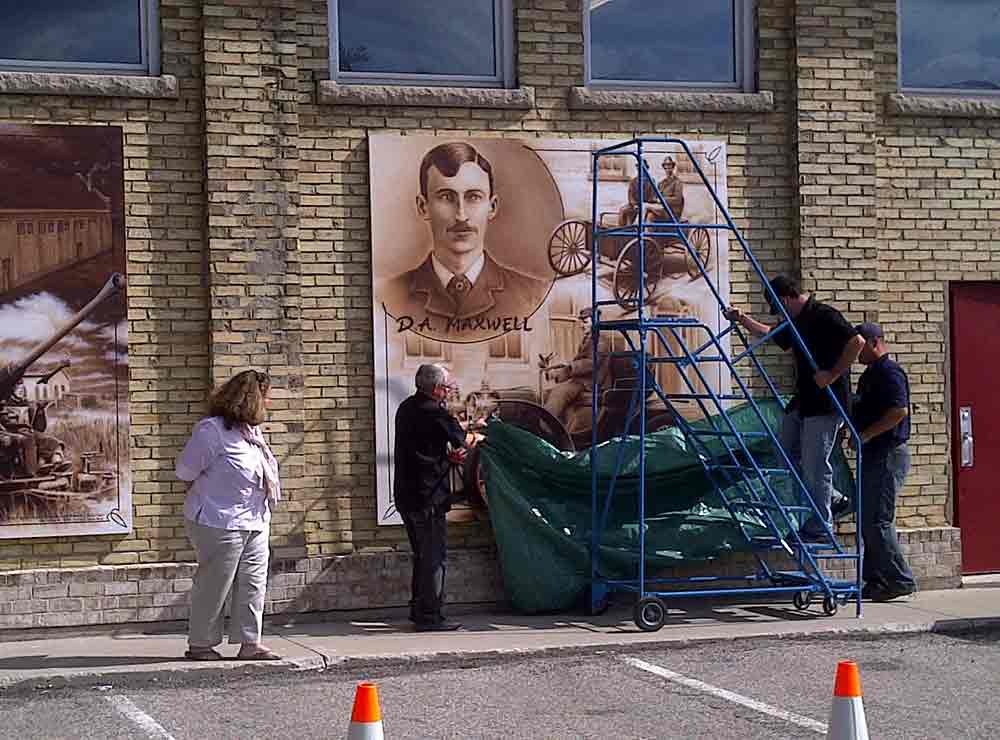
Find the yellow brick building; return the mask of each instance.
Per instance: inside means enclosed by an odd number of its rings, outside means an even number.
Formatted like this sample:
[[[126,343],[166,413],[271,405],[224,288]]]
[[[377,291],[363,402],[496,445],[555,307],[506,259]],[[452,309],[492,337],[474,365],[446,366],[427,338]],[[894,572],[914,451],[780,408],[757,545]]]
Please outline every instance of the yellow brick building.
[[[266,367],[278,383],[269,434],[281,462],[288,497],[274,517],[270,610],[287,611],[406,605],[410,565],[403,528],[375,525],[373,367],[367,135],[376,132],[625,139],[642,134],[726,141],[730,212],[769,273],[789,272],[854,320],[879,320],[912,382],[914,466],[897,510],[902,539],[923,588],[956,584],[963,568],[952,490],[948,290],[952,281],[991,280],[1000,274],[1000,220],[993,214],[1000,189],[1000,98],[986,89],[911,89],[900,76],[899,21],[914,0],[740,0],[728,24],[714,30],[732,51],[710,80],[655,78],[656,64],[640,53],[625,66],[654,77],[615,83],[614,55],[648,42],[623,38],[610,52],[595,15],[627,0],[497,0],[493,9],[495,61],[489,74],[451,80],[416,70],[360,73],[366,53],[351,37],[335,0],[147,0],[139,4],[141,37],[112,64],[23,59],[0,45],[0,123],[118,125],[124,133],[134,531],[131,535],[0,542],[0,628],[180,618],[185,614],[193,557],[181,520],[185,488],[173,475],[173,460],[202,411],[207,389],[240,367]],[[448,589],[451,601],[492,601],[502,593],[488,525],[477,521],[452,526]],[[759,287],[736,252],[730,257],[733,301],[765,314]],[[714,47],[666,22],[659,34],[701,60]],[[788,384],[792,365],[771,351],[772,368]],[[675,49],[664,68],[694,74]],[[638,16],[655,25],[654,2]]]

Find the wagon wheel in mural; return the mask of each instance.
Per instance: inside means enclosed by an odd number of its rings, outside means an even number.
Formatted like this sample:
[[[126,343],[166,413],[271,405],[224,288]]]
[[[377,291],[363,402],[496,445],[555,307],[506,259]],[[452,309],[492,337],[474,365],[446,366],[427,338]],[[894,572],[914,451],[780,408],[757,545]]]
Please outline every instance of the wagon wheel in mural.
[[[636,310],[641,300],[648,300],[659,281],[661,256],[655,241],[647,236],[641,239],[644,272],[640,283],[640,239],[631,239],[622,251],[615,266],[613,281],[613,288],[616,301],[626,310]]]
[[[553,231],[548,243],[548,259],[553,270],[561,277],[571,276],[584,272],[591,263],[591,245],[592,239],[591,224],[587,221],[576,219],[561,222]]]
[[[541,405],[530,401],[514,399],[498,401],[495,417],[505,422],[538,436],[562,451],[575,451],[572,438],[561,422]],[[477,447],[470,452],[463,466],[463,488],[471,505],[485,508],[486,502],[483,496],[485,487],[481,465],[481,450]]]
[[[667,277],[678,278],[686,274],[693,279],[700,276],[699,268],[680,236],[673,234],[658,240],[661,245],[662,257],[661,264],[662,276]],[[687,231],[687,236],[690,246],[694,250],[706,271],[709,267],[708,262],[711,256],[711,241],[709,231],[701,226]]]
[[[703,227],[699,227],[688,232],[688,239],[691,246],[697,255],[706,272],[709,270],[709,264],[712,254],[711,236],[709,230]],[[696,278],[700,276],[700,272],[698,266],[691,257],[687,255],[688,268],[687,272],[692,278]]]

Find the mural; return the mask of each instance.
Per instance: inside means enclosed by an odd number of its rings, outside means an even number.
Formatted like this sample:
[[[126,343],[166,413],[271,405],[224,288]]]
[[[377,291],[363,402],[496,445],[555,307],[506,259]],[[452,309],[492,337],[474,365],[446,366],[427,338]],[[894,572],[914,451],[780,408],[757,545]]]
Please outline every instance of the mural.
[[[531,431],[563,450],[586,449],[592,442],[592,380],[600,382],[598,438],[604,441],[624,428],[635,370],[610,354],[626,349],[624,337],[602,332],[597,367],[593,363],[590,334],[593,152],[612,143],[605,140],[471,139],[374,134],[369,137],[372,224],[378,523],[399,524],[391,493],[394,416],[399,403],[413,392],[413,377],[418,365],[433,361],[448,366],[458,387],[448,403],[457,417],[471,420],[494,414]],[[638,280],[646,284],[647,314],[697,318],[717,332],[721,319],[717,303],[682,242],[675,237],[602,239],[598,260],[598,299],[614,301],[602,314],[608,319],[628,317],[637,311]],[[675,215],[690,223],[716,223],[722,219],[710,195],[682,148],[665,145],[645,150],[646,164]],[[666,217],[650,187],[640,199],[635,158],[601,158],[596,218],[604,229],[634,222],[643,207],[648,221]],[[692,228],[687,235],[725,299],[729,291],[726,231]],[[726,204],[726,155],[723,143],[701,141],[688,144],[722,202]],[[647,398],[647,428],[655,430],[673,422],[661,399]],[[655,370],[662,387],[683,393],[688,389],[675,367],[663,362]],[[713,370],[707,380],[717,392],[729,390],[721,370]],[[471,514],[467,508],[455,507],[448,517],[457,520]],[[653,354],[665,355],[679,348],[655,345]],[[645,253],[645,273],[637,271],[640,250]],[[698,409],[683,407],[684,416],[697,417]]]
[[[111,127],[0,125],[0,538],[16,538],[122,533],[132,530],[131,483],[129,472],[129,430],[122,131]]]

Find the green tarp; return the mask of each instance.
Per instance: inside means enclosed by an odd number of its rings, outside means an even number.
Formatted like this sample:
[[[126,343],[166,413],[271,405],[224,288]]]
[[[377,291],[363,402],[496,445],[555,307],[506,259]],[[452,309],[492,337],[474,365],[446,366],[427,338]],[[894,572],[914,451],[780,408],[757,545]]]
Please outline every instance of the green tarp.
[[[591,502],[592,476],[590,451],[564,453],[523,429],[497,421],[490,424],[482,456],[489,508],[508,594],[515,608],[527,613],[564,610],[578,604],[590,581]],[[653,570],[688,560],[708,560],[729,552],[747,549],[746,539],[720,500],[698,457],[679,429],[671,427],[646,436],[646,564]],[[604,507],[619,455],[622,460],[601,539],[600,574],[606,578],[636,578],[638,558],[639,486],[639,437],[628,437],[603,443],[597,449],[599,507]],[[769,439],[743,438],[760,467],[782,468],[779,454]],[[746,403],[729,411],[729,417],[740,432],[765,432],[754,410]],[[835,485],[842,493],[853,493],[853,479],[845,457],[838,445],[834,454]],[[770,483],[786,503],[797,503],[788,475],[769,475]],[[770,532],[757,514],[741,514],[741,522],[749,534],[765,536]],[[757,402],[768,425],[777,432],[781,412],[778,402]],[[721,440],[703,438],[711,456],[717,463],[731,463]],[[711,428],[708,420],[692,425],[701,429]],[[714,417],[720,428],[727,428],[722,417]],[[729,488],[729,496],[740,496],[740,492]]]

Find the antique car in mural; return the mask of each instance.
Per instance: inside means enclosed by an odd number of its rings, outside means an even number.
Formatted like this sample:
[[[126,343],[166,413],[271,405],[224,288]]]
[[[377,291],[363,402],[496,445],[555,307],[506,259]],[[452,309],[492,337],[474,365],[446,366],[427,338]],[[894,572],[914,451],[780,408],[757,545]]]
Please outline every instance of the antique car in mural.
[[[67,441],[48,433],[47,409],[53,404],[48,400],[28,400],[23,392],[23,379],[32,366],[94,312],[105,299],[123,290],[126,278],[115,272],[92,300],[55,332],[33,348],[20,360],[0,369],[0,521],[12,518],[37,519],[43,514],[71,511],[84,499],[98,499],[111,494],[116,486],[116,474],[110,470],[98,468],[95,461],[112,453],[108,450],[75,450]]]
[[[598,257],[600,264],[612,269],[612,286],[616,301],[624,308],[636,308],[641,288],[647,301],[662,279],[688,276],[693,280],[701,275],[699,266],[685,245],[683,232],[706,272],[711,258],[711,236],[705,227],[686,227],[687,221],[681,217],[673,230],[663,230],[642,238],[611,234],[600,238]],[[591,220],[569,219],[559,224],[553,231],[548,244],[549,263],[559,278],[581,274],[590,267],[592,258],[593,226]],[[629,209],[623,207],[620,212],[601,212],[598,227],[603,230],[623,228],[637,223],[638,215],[630,220],[624,219],[621,214]],[[644,223],[650,226],[673,222],[662,206],[645,203]],[[640,263],[643,267],[640,281]]]
[[[543,404],[545,396],[544,383],[547,371],[551,369],[552,355],[544,355],[538,359],[539,380],[537,388],[525,387],[492,389],[486,384],[462,398],[456,398],[449,403],[450,410],[463,422],[481,421],[478,430],[482,432],[489,420],[499,420],[530,432],[560,450],[571,452],[590,448],[594,438],[593,393],[585,391],[567,411],[569,417],[566,424],[547,410]],[[600,389],[597,401],[596,434],[598,445],[623,434],[639,434],[641,422],[639,398],[640,377],[633,360],[622,357],[612,357],[609,361],[609,378]],[[485,502],[479,449],[475,448],[467,457],[461,472],[462,496],[475,506],[483,506]],[[672,425],[674,421],[673,413],[666,408],[652,388],[652,382],[647,382],[644,399],[646,432],[653,432]]]

